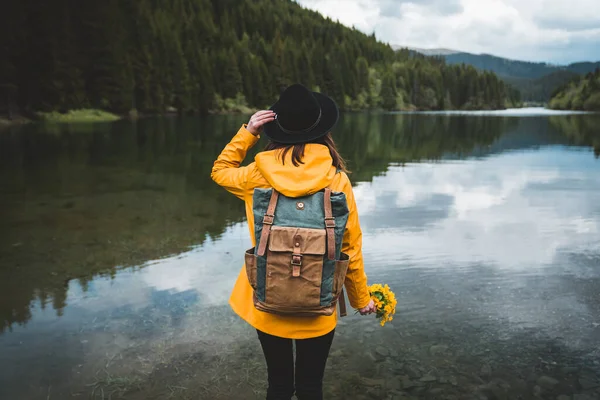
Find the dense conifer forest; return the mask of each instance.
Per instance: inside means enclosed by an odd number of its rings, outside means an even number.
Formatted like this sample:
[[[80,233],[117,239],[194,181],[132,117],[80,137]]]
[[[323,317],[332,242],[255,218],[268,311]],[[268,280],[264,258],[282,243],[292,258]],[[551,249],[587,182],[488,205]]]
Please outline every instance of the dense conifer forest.
[[[282,88],[296,81],[331,95],[344,110],[376,109],[397,110],[479,109],[502,108],[519,103],[519,93],[489,72],[479,72],[471,66],[447,65],[441,58],[429,58],[404,50],[396,51],[376,38],[328,19],[289,0],[89,0],[84,2],[73,0],[22,0],[5,3],[0,18],[0,114],[11,115],[89,108],[96,108],[122,114],[133,112],[145,113],[247,111],[251,108],[262,108],[274,102]]]
[[[553,94],[550,103],[550,107],[556,109],[578,110],[591,111],[600,111],[600,68],[584,76],[576,78],[570,82],[556,90]]]

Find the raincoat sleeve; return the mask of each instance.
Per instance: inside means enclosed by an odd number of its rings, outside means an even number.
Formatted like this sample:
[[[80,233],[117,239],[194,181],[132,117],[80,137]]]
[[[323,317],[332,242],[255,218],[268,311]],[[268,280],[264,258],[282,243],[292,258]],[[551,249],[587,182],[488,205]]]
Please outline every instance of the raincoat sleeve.
[[[362,252],[362,233],[353,191],[349,179],[346,177],[343,191],[346,195],[349,212],[349,216],[343,239],[342,251],[349,256],[349,264],[347,274],[345,280],[345,286],[351,306],[356,309],[366,307],[370,301],[370,296],[367,284],[367,277],[364,268],[364,264]]]
[[[248,150],[254,146],[258,141],[260,137],[252,135],[246,128],[245,123],[233,138],[225,147],[214,163],[211,174],[211,178],[218,184],[239,198],[244,199],[247,189],[250,167],[240,167],[241,162],[244,160]]]

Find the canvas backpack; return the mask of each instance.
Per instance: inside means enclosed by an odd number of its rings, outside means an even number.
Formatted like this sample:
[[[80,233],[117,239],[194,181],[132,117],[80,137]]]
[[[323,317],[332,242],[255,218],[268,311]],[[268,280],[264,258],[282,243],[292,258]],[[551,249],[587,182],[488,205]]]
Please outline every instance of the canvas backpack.
[[[345,194],[325,189],[309,196],[290,198],[279,193],[274,189],[255,189],[253,195],[254,230],[257,246],[245,252],[246,273],[254,292],[253,298],[255,307],[259,310],[280,315],[307,316],[332,315],[338,303],[341,317],[346,315],[343,287],[349,261],[349,256],[341,252],[342,242],[349,213]]]

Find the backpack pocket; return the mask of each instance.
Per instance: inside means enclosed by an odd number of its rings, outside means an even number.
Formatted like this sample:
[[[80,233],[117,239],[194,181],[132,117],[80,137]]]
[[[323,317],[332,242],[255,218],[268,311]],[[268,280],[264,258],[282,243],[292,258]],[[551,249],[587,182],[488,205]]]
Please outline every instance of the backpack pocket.
[[[273,226],[270,234],[267,255],[265,299],[265,303],[284,309],[298,309],[317,308],[321,306],[320,299],[324,257],[326,250],[326,233],[324,229],[316,229]]]
[[[256,290],[257,282],[257,256],[254,254],[255,250],[253,247],[245,252],[245,265],[247,277],[250,284],[253,289]]]
[[[335,261],[335,267],[333,287],[333,291],[334,299],[338,297],[343,287],[349,263],[349,256],[344,253],[340,253],[340,259]]]

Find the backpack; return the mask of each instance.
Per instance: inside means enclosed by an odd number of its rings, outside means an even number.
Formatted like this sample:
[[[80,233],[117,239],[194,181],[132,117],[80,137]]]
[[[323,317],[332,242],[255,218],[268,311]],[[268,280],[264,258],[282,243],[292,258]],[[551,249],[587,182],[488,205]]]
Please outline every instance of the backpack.
[[[331,315],[335,312],[336,304],[339,304],[341,317],[346,315],[345,301],[343,287],[349,261],[349,256],[341,252],[342,242],[349,214],[345,194],[341,192],[332,192],[329,187],[309,196],[290,198],[280,194],[274,189],[255,189],[253,195],[254,230],[257,246],[245,252],[246,271],[253,293],[254,306],[261,311],[282,315],[295,316],[308,316]]]

